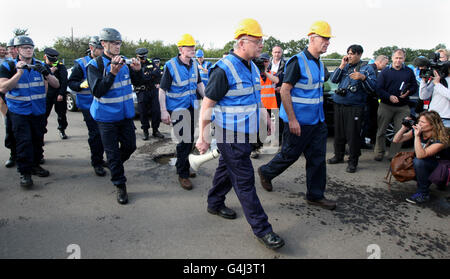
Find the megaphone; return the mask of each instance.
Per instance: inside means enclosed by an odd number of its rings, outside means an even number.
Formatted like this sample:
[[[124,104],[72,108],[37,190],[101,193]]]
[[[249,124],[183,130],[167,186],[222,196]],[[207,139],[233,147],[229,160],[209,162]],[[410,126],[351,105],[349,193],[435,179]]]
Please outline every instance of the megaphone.
[[[190,154],[188,158],[191,167],[194,171],[198,171],[199,167],[204,163],[211,160],[219,157],[220,155],[220,153],[218,149],[215,149],[207,153],[200,155],[196,155]]]

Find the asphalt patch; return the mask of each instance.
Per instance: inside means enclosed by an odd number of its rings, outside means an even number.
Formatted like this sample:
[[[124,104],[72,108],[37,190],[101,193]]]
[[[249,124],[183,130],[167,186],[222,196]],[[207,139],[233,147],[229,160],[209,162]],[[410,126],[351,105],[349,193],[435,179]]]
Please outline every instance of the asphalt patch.
[[[405,252],[413,252],[418,256],[430,258],[449,258],[450,239],[447,231],[427,228],[418,220],[423,211],[431,210],[446,223],[450,214],[450,205],[447,199],[434,196],[428,204],[419,206],[406,203],[405,198],[412,194],[416,188],[406,187],[396,184],[394,189],[389,190],[363,185],[358,185],[340,180],[334,177],[327,177],[326,197],[337,201],[337,210],[329,211],[334,217],[330,223],[330,214],[323,214],[323,209],[309,206],[303,201],[306,195],[302,192],[296,192],[280,187],[276,190],[286,195],[287,199],[295,199],[291,202],[280,203],[281,208],[289,210],[298,217],[306,219],[307,224],[312,219],[322,226],[332,226],[340,231],[344,231],[351,234],[370,233],[378,236],[387,235],[395,240],[396,245],[403,248]],[[294,180],[294,183],[306,186],[306,179],[304,174]],[[410,208],[417,208],[415,211]]]

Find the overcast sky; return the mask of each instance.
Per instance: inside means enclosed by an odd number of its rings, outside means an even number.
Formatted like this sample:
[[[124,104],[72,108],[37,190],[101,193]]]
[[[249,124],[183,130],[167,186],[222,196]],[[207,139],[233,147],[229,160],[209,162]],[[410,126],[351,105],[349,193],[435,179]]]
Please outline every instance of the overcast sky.
[[[233,39],[234,30],[239,20],[249,17],[258,20],[266,36],[273,36],[281,41],[298,40],[305,37],[311,24],[317,20],[325,20],[331,25],[333,36],[328,53],[337,52],[344,53],[350,44],[361,44],[364,49],[363,57],[372,57],[372,53],[380,47],[394,45],[416,49],[430,49],[443,42],[449,49],[450,45],[449,19],[450,0],[335,0],[290,1],[286,0],[193,0],[189,1],[169,0],[148,1],[140,0],[21,0],[17,1],[2,1],[2,15],[0,19],[0,41],[5,42],[12,38],[14,28],[27,28],[30,36],[38,47],[51,46],[57,37],[70,36],[72,26],[75,37],[97,35],[103,27],[115,27],[128,40],[162,40],[166,44],[176,43],[183,33],[190,33],[193,37],[207,48],[222,48],[225,43]]]

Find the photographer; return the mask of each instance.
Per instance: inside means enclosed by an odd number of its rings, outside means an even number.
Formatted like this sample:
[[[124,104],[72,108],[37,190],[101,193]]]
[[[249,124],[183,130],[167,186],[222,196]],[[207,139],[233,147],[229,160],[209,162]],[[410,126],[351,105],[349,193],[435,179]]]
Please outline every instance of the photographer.
[[[406,201],[414,204],[428,202],[430,198],[429,191],[429,187],[431,183],[428,178],[438,164],[438,159],[442,159],[442,151],[449,146],[449,135],[442,122],[441,118],[437,112],[433,111],[427,111],[421,113],[419,116],[418,123],[414,125],[411,123],[411,119],[406,118],[402,123],[402,128],[395,134],[393,141],[395,143],[401,143],[414,138],[414,145],[415,157],[413,162],[416,175],[417,185],[417,192],[406,200]]]
[[[330,164],[342,163],[344,160],[345,147],[346,142],[349,146],[349,159],[346,171],[350,173],[356,172],[359,157],[361,154],[361,125],[368,92],[375,91],[376,82],[376,78],[374,69],[361,61],[363,49],[360,45],[351,45],[347,50],[347,55],[343,57],[340,67],[335,70],[331,80],[334,83],[339,83],[339,87],[333,96],[334,106],[334,130],[335,134],[334,141],[334,157],[326,161]]]
[[[450,82],[450,72],[449,70],[450,64],[448,61],[446,64],[447,66],[444,71],[443,76],[446,76],[444,80],[435,69],[433,72],[434,76],[432,78],[428,79],[425,77],[422,78],[420,84],[419,95],[420,99],[425,100],[431,98],[431,101],[429,105],[429,110],[433,110],[439,113],[442,119],[443,123],[445,127],[450,127],[450,90],[448,86]]]

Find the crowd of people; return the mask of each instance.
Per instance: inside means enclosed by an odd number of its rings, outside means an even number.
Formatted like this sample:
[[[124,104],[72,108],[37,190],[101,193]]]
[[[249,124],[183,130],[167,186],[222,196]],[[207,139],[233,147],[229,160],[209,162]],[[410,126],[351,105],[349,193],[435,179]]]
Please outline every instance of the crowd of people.
[[[449,142],[450,100],[448,63],[444,77],[435,71],[432,77],[420,79],[420,87],[414,71],[405,65],[405,51],[400,49],[393,51],[392,64],[388,65],[389,58],[382,55],[369,64],[362,61],[363,47],[359,45],[350,45],[338,68],[331,75],[319,57],[327,51],[332,34],[330,25],[324,21],[313,22],[308,34],[309,43],[307,48],[286,61],[282,58],[283,50],[279,45],[272,48],[272,56],[262,52],[263,44],[261,25],[255,20],[248,18],[240,21],[235,33],[233,49],[214,65],[206,61],[202,50],[195,51],[196,42],[190,34],[183,34],[177,44],[179,55],[171,59],[162,68],[159,58],[149,59],[147,48],[137,48],[135,58],[128,59],[120,55],[122,36],[115,28],[105,28],[90,39],[87,55],[76,60],[69,77],[65,67],[58,59],[59,54],[56,49],[46,48],[43,62],[33,59],[34,42],[27,36],[17,36],[8,43],[8,59],[1,48],[0,86],[6,131],[5,145],[12,153],[5,167],[17,165],[21,186],[28,188],[33,186],[32,175],[49,176],[49,171],[42,168],[44,139],[48,117],[54,105],[58,118],[58,128],[61,139],[67,139],[66,94],[67,86],[76,92],[77,104],[81,111],[88,130],[92,166],[96,175],[106,176],[105,166],[111,171],[111,182],[117,189],[117,203],[126,204],[128,199],[124,164],[136,149],[136,135],[134,123],[133,85],[138,99],[143,140],[149,140],[149,111],[151,116],[152,135],[157,138],[165,138],[159,131],[160,122],[172,126],[176,139],[176,170],[180,186],[187,191],[194,188],[188,157],[195,145],[201,155],[210,149],[212,134],[216,140],[220,157],[207,198],[207,212],[228,219],[236,219],[236,212],[225,205],[226,196],[233,187],[242,207],[246,218],[258,240],[271,250],[284,246],[284,240],[274,232],[256,192],[254,171],[251,158],[257,158],[262,144],[261,137],[278,130],[280,148],[272,160],[256,169],[262,186],[267,191],[273,191],[272,179],[281,175],[304,154],[306,161],[306,203],[330,210],[336,209],[336,202],[325,197],[326,185],[326,164],[343,163],[347,144],[349,157],[346,172],[356,173],[362,147],[370,130],[377,129],[373,159],[381,162],[385,155],[385,134],[387,126],[393,121],[396,133],[387,157],[392,158],[400,149],[401,143],[414,138],[418,192],[406,201],[420,203],[429,201],[430,174],[440,159],[446,159]],[[328,131],[325,119],[323,89],[328,78],[339,86],[333,96],[334,116],[334,156],[326,161],[326,147]],[[401,123],[410,113],[408,98],[419,91],[420,99],[431,99],[429,108],[419,116],[418,123],[409,128]],[[278,127],[272,127],[271,115],[279,111]],[[442,61],[448,61],[446,50],[441,50]],[[368,120],[374,113],[377,117],[377,124]],[[194,133],[198,124],[199,137],[195,140]]]

